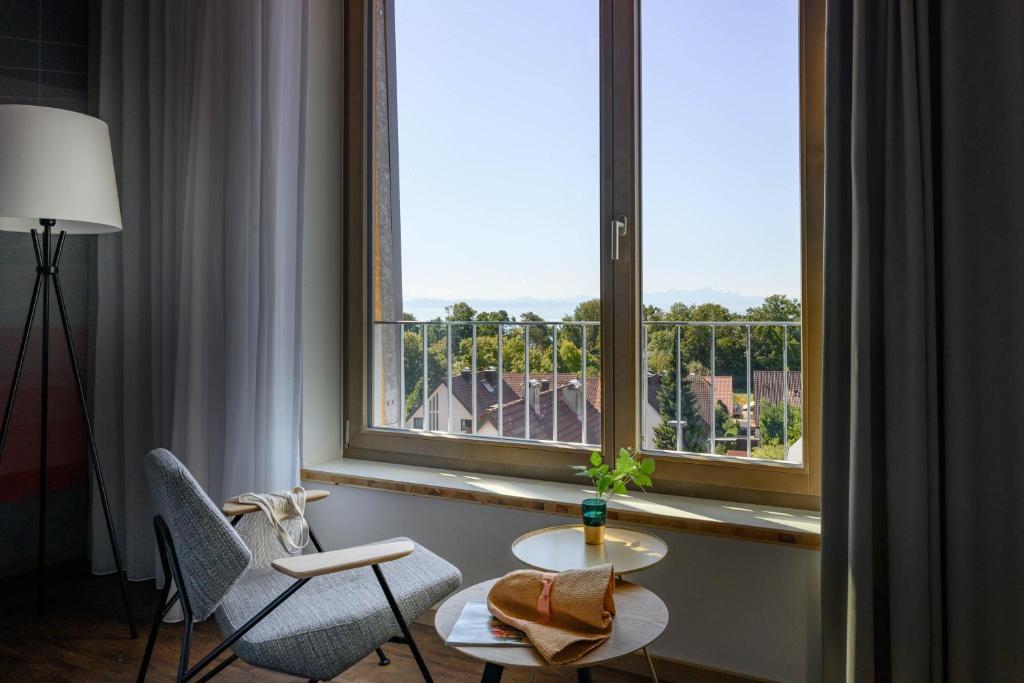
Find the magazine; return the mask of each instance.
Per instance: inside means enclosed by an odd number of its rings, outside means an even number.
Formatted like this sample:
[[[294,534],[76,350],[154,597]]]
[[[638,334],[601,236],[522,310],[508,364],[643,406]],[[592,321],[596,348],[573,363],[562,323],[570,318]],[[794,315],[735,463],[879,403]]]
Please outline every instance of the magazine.
[[[523,632],[500,621],[491,614],[485,602],[468,602],[464,607],[445,643],[448,646],[532,646]]]

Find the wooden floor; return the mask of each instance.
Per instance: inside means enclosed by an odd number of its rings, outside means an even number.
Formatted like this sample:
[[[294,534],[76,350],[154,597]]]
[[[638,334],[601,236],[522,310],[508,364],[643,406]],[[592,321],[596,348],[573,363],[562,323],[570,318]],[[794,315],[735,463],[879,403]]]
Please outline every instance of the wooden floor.
[[[50,568],[45,593],[45,610],[37,611],[37,581],[30,575],[0,580],[0,681],[134,681],[157,597],[153,582],[129,583],[130,596],[140,627],[140,639],[131,641],[121,610],[115,577],[92,577],[78,565]],[[412,630],[436,682],[479,682],[483,665],[446,648],[431,627],[414,623]],[[421,681],[419,673],[407,647],[391,644],[384,647],[392,663],[382,668],[373,654],[340,676],[336,681]],[[150,669],[149,681],[171,681],[176,671],[181,633],[181,624],[163,624]],[[223,682],[284,681],[300,680],[235,662],[214,680]],[[221,638],[213,621],[198,624],[192,641],[193,662],[211,649]],[[635,683],[648,679],[610,670],[595,669],[594,681]],[[568,672],[560,675],[537,674],[533,680],[544,683],[576,681],[576,675]],[[531,681],[529,673],[508,671],[502,681],[513,683]]]

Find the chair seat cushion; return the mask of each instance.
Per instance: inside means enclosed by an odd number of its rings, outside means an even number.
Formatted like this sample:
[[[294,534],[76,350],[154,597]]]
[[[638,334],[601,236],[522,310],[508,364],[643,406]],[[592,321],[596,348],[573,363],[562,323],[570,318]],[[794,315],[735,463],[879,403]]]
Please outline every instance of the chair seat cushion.
[[[313,578],[235,643],[234,651],[243,660],[254,665],[308,679],[329,680],[362,659],[390,638],[402,634],[371,567],[365,567]],[[461,574],[456,567],[416,543],[414,552],[398,560],[381,564],[381,569],[407,624],[456,590],[461,585]],[[251,569],[233,586],[216,613],[217,622],[225,636],[237,629],[296,580],[269,568]]]

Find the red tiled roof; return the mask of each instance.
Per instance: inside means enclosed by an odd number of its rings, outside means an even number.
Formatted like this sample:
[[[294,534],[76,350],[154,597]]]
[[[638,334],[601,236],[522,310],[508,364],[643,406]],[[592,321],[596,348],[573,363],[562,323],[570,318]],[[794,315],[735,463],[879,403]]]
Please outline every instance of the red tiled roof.
[[[684,379],[689,385],[698,413],[708,426],[713,424],[714,412],[711,400],[711,376],[687,375]],[[714,380],[715,391],[714,396],[715,402],[724,403],[731,415],[733,407],[733,377],[726,375],[715,375]],[[662,375],[655,373],[650,375],[647,382],[648,390],[648,400],[652,407],[660,412],[657,395],[661,387]]]
[[[752,377],[755,418],[759,413],[761,403],[782,403],[784,394],[790,406],[802,407],[802,393],[801,370],[789,370],[785,388],[784,385],[784,370],[755,370]]]
[[[558,441],[582,442],[582,419],[562,397],[566,384],[558,386],[557,435],[553,433],[555,389],[539,392],[539,400],[535,403],[531,401],[529,438],[550,440],[556,437]],[[526,438],[526,400],[521,398],[504,404],[501,413],[504,437]],[[588,398],[586,418],[587,436],[586,442],[596,444],[600,442],[601,422],[601,413]],[[483,420],[491,423],[497,428],[499,410],[495,405],[483,414]],[[595,385],[588,377],[588,385]]]

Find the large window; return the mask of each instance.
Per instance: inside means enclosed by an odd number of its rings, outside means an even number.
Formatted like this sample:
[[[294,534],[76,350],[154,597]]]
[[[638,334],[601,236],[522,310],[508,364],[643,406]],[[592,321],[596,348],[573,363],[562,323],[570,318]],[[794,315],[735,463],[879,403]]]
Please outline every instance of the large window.
[[[658,490],[814,505],[817,493],[820,331],[820,233],[823,0],[524,0],[517,2],[469,0],[368,0],[347,5],[346,188],[347,209],[346,404],[349,455],[561,479],[586,451],[631,446],[659,458]]]

